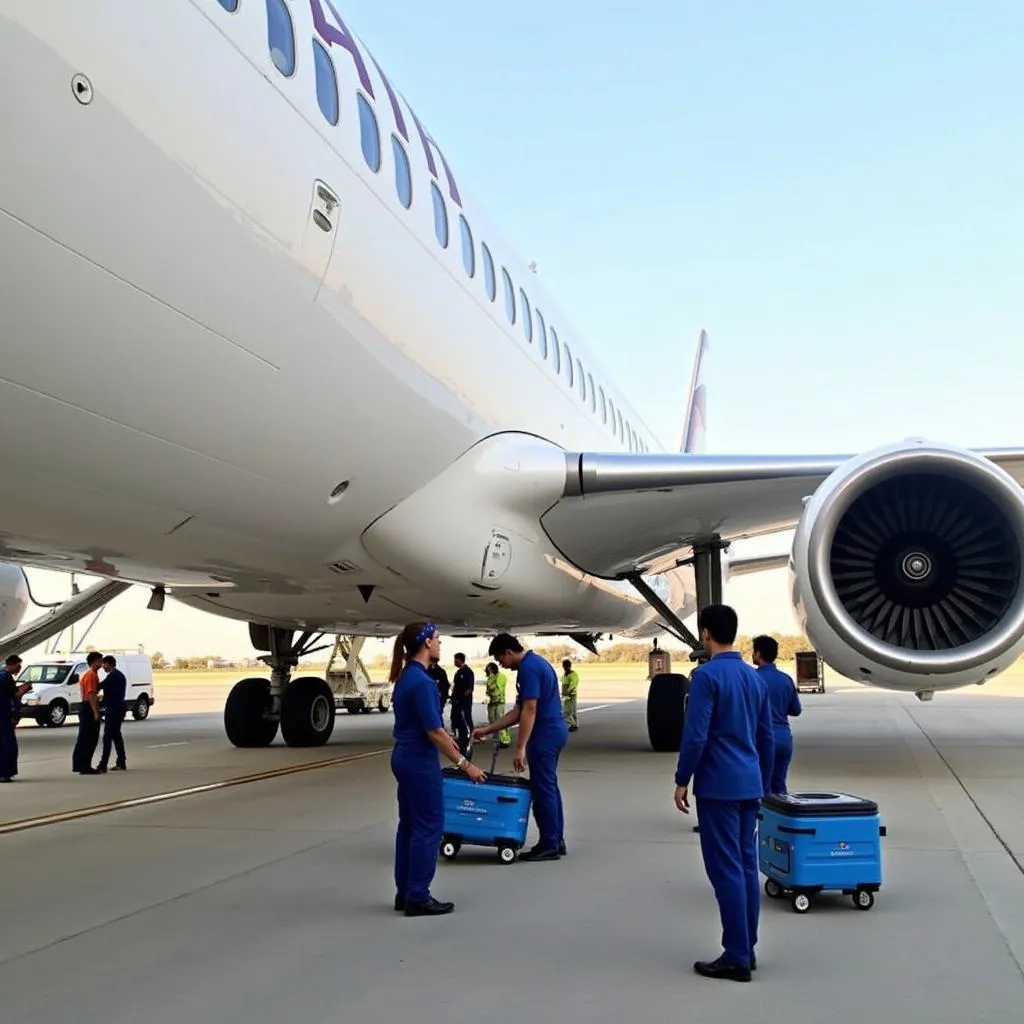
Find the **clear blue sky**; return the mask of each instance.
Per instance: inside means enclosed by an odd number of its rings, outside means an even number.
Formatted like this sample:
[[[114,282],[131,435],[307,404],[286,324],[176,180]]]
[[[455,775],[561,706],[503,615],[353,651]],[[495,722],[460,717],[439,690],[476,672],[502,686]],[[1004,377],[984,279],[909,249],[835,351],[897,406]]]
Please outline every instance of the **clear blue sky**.
[[[647,423],[670,445],[676,441],[696,336],[702,326],[710,333],[709,449],[720,451],[854,451],[914,434],[970,445],[1024,443],[1024,419],[1018,410],[1024,383],[1024,110],[1020,96],[1024,3],[990,2],[962,5],[909,2],[748,2],[525,0],[510,5],[412,0],[339,0],[339,9],[442,145],[453,167],[523,257],[538,260],[542,277],[568,316],[634,396],[646,397]]]

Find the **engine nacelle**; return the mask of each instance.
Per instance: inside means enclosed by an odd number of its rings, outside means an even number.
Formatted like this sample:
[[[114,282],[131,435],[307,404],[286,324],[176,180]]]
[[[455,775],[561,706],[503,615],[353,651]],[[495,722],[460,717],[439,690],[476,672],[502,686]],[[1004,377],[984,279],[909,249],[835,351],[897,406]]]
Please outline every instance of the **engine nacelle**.
[[[7,563],[0,563],[0,638],[13,632],[20,626],[24,618],[29,602],[28,588],[23,570],[20,566]]]
[[[1024,651],[1024,492],[1012,477],[988,460],[952,446],[914,440],[882,448],[850,460],[830,475],[809,500],[795,534],[790,562],[793,604],[809,639],[823,659],[843,676],[881,688],[928,693],[985,681],[1008,668]]]

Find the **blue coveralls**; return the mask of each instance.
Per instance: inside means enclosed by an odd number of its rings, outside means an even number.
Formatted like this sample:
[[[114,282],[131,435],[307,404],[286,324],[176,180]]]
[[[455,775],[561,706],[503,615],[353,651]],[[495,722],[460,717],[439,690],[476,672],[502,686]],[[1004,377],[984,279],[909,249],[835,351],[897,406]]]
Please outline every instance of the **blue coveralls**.
[[[390,766],[396,779],[399,817],[396,840],[395,881],[398,896],[410,903],[421,903],[430,900],[430,885],[435,873],[444,820],[441,770],[437,749],[426,734],[442,727],[436,683],[419,662],[409,662],[396,684],[392,700],[395,723],[393,731],[394,745]]]
[[[568,739],[568,729],[562,714],[558,677],[553,667],[543,658],[530,650],[522,660],[517,671],[517,704],[521,707],[524,700],[537,699],[535,722],[526,749],[533,803],[533,812],[540,836],[538,846],[542,850],[557,849],[564,838],[564,813],[557,777],[557,767],[560,754]]]
[[[791,677],[781,671],[773,664],[763,664],[757,668],[758,676],[763,679],[767,687],[770,705],[774,739],[774,762],[769,789],[769,793],[782,794],[787,793],[787,774],[793,753],[793,740],[788,718],[798,716],[803,712],[797,689]]]
[[[704,863],[719,906],[723,930],[724,960],[729,964],[749,967],[750,956],[757,941],[760,901],[757,837],[757,812],[773,767],[774,746],[767,689],[753,668],[743,662],[741,653],[731,651],[719,653],[693,671],[676,775],[677,786],[688,786],[693,778]]]

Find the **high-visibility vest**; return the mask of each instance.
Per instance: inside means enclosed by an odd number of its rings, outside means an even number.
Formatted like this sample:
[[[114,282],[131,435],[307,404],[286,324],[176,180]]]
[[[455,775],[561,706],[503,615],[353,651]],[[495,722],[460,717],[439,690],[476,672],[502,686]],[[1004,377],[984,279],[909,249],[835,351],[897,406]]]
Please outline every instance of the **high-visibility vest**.
[[[505,704],[506,678],[504,674],[500,672],[495,675],[487,677],[486,690],[486,695],[489,703],[496,704]]]
[[[575,696],[577,693],[579,682],[578,674],[574,669],[563,676],[562,693],[562,697]]]

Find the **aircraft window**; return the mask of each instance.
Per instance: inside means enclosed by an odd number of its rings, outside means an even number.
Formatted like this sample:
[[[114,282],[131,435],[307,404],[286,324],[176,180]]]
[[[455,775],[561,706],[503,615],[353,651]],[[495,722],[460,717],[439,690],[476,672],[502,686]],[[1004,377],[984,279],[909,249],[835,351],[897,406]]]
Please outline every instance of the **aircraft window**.
[[[227,12],[232,13],[236,12],[238,7],[238,0],[217,0],[220,4]]]
[[[359,114],[361,142],[362,151],[367,165],[376,174],[380,169],[382,159],[378,124],[372,108],[364,96],[360,92],[357,96]]]
[[[481,243],[481,253],[483,258],[485,285],[486,293],[490,301],[495,301],[496,297],[496,281],[494,263],[489,249],[485,243]]]
[[[296,64],[294,33],[290,14],[283,0],[266,0],[268,23],[268,46],[273,63],[284,77],[289,77],[294,73]]]
[[[547,334],[545,322],[542,315],[539,310],[535,310],[537,325],[537,337],[541,358],[546,360],[548,352]]]
[[[592,375],[588,372],[587,377],[591,408],[596,413],[597,405],[597,396]]]
[[[616,414],[617,422],[617,433],[621,441],[625,439],[621,410],[617,410]]]
[[[516,319],[516,310],[514,288],[510,276],[505,268],[502,268],[502,274],[505,298],[506,310],[510,323],[514,324]]]
[[[550,331],[551,350],[554,369],[557,376],[561,371],[561,357],[559,339],[553,326]]]
[[[522,310],[522,321],[524,333],[528,343],[532,343],[533,327],[531,308],[526,295],[521,288],[519,292],[520,302],[520,307]]]
[[[571,388],[574,384],[574,375],[572,361],[572,354],[568,343],[564,343],[565,367],[569,385]]]
[[[613,401],[609,397],[608,405],[610,424],[612,433],[615,434],[615,409]]]
[[[464,267],[469,278],[473,277],[475,273],[475,255],[474,242],[471,230],[465,217],[460,214],[460,225],[462,244],[462,255]]]
[[[585,403],[587,396],[587,390],[583,367],[580,359],[577,357],[576,364],[576,368],[580,394]]]
[[[439,243],[442,248],[447,248],[449,240],[449,228],[447,212],[443,197],[435,182],[431,182],[431,187],[434,215],[435,234]]]
[[[392,134],[392,146],[395,163],[395,180],[396,190],[401,203],[407,209],[411,207],[412,201],[412,181],[409,161],[405,149],[397,137]]]
[[[606,397],[603,386],[599,386],[599,393],[602,419],[602,423],[606,424],[608,414]]]
[[[339,99],[336,75],[332,60],[323,45],[319,41],[313,40],[313,47],[317,94],[319,106],[326,120],[332,125],[337,125],[339,118]]]

